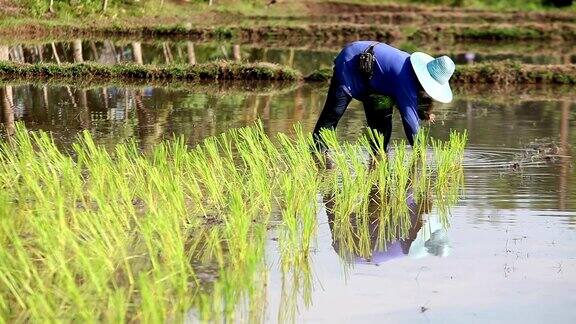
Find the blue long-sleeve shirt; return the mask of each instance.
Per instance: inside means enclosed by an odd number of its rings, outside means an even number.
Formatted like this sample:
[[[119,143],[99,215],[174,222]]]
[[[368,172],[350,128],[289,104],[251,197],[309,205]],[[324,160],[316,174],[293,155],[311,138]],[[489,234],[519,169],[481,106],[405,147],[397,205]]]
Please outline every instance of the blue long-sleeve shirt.
[[[358,69],[359,54],[363,53],[374,41],[357,41],[348,44],[334,60],[334,73],[340,84],[349,95],[355,99],[362,100],[364,96],[374,93],[390,96],[394,98],[401,115],[406,134],[414,136],[418,132],[420,121],[418,114],[418,99],[419,83],[410,63],[410,54],[383,43],[379,43],[373,48],[376,60],[372,77],[368,83],[360,73]]]

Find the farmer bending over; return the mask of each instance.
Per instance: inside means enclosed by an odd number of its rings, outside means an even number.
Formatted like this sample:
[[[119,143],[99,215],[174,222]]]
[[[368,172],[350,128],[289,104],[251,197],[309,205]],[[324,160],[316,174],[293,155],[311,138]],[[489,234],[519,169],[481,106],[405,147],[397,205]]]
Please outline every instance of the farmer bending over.
[[[381,108],[382,95],[390,97],[399,109],[408,142],[412,145],[419,128],[420,120],[434,121],[434,115],[430,113],[433,99],[443,103],[451,102],[453,96],[448,82],[455,69],[453,61],[447,55],[435,59],[424,53],[416,52],[412,55],[383,43],[367,41],[356,41],[347,45],[334,60],[334,70],[325,104],[314,130],[314,138],[317,146],[321,151],[324,147],[319,135],[322,128],[334,129],[352,99],[362,100],[369,127],[384,135],[384,148],[387,149],[392,129],[392,108]]]

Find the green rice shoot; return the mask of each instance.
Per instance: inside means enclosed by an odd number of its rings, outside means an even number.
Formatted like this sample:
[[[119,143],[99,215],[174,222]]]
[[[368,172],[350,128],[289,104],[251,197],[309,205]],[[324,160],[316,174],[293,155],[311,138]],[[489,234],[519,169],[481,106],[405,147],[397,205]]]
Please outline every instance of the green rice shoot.
[[[181,137],[165,141],[144,154],[133,141],[117,144],[112,151],[97,145],[89,132],[85,132],[72,144],[72,153],[64,153],[55,143],[50,134],[42,131],[30,132],[21,124],[17,124],[14,136],[0,142],[0,276],[0,319],[21,322],[57,321],[152,322],[180,321],[191,316],[199,321],[264,321],[268,267],[264,256],[270,230],[277,234],[283,280],[282,296],[286,301],[279,312],[279,320],[292,321],[297,310],[297,299],[302,298],[304,305],[311,305],[312,272],[310,260],[318,224],[317,216],[323,200],[334,215],[333,232],[348,253],[369,257],[373,250],[368,226],[379,222],[378,245],[406,236],[411,225],[406,202],[410,194],[418,201],[435,197],[436,207],[447,222],[450,206],[456,203],[463,178],[462,161],[467,135],[453,132],[448,141],[432,139],[423,131],[410,151],[403,142],[396,142],[389,157],[382,148],[383,138],[373,131],[354,143],[338,141],[334,131],[321,134],[330,151],[326,156],[315,151],[311,135],[296,125],[293,137],[282,133],[269,137],[260,122],[252,126],[233,130],[205,140],[191,149]],[[381,149],[373,152],[370,147],[373,142]]]

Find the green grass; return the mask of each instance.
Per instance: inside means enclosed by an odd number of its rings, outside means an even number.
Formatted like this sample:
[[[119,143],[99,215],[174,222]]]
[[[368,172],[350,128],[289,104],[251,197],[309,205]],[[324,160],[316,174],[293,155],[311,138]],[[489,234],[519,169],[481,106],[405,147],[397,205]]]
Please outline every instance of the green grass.
[[[510,84],[576,84],[576,65],[572,64],[558,65],[540,65],[526,64],[508,61],[502,62],[494,62],[480,63],[469,65],[458,65],[450,82],[457,83],[480,83],[499,84],[503,85]],[[328,81],[332,75],[330,70],[325,69],[314,72],[309,75],[304,77],[304,79],[311,82],[316,81]]]
[[[455,82],[468,83],[517,84],[527,83],[552,84],[576,84],[576,65],[571,64],[561,65],[539,65],[521,64],[514,62],[507,61],[498,63],[484,63],[469,65],[462,65],[457,67],[453,78]]]
[[[553,40],[575,41],[576,37],[572,23],[560,23],[556,26],[551,26],[545,22],[506,24],[480,24],[448,26],[444,24],[402,25],[398,26],[390,25],[358,24],[343,23],[339,24],[320,24],[313,22],[276,24],[258,24],[206,26],[198,25],[189,28],[181,24],[167,24],[133,25],[126,24],[94,26],[40,22],[23,21],[19,23],[5,23],[4,34],[8,35],[22,33],[26,36],[26,29],[34,29],[32,35],[61,36],[103,36],[162,37],[172,39],[176,37],[183,39],[187,37],[196,40],[241,40],[245,41],[313,39],[323,40],[328,39],[338,39],[348,41],[359,38],[374,39],[387,42],[408,40],[412,41],[416,40],[423,44],[440,38],[445,41],[454,40]]]
[[[177,81],[181,82],[203,80],[217,80],[221,79],[232,80],[295,81],[303,80],[312,82],[328,80],[331,76],[331,69],[323,69],[304,77],[299,71],[285,66],[269,63],[242,63],[226,61],[218,61],[193,65],[148,65],[126,64],[106,65],[94,63],[69,63],[63,64],[41,63],[31,64],[0,61],[0,79],[4,80],[17,78],[66,79],[72,80],[81,78],[83,83],[96,82],[104,80],[132,81],[137,80],[147,80],[157,82]],[[452,82],[463,83],[519,84],[526,83],[557,84],[576,84],[576,66],[571,64],[561,65],[535,65],[510,62],[497,62],[457,66]]]
[[[109,151],[95,144],[91,134],[85,131],[74,143],[72,154],[62,153],[48,133],[27,131],[22,124],[17,124],[11,136],[0,142],[0,228],[0,318],[12,321],[131,321],[154,322],[181,321],[192,309],[195,318],[204,321],[238,321],[263,322],[266,301],[267,266],[264,254],[269,230],[277,232],[284,286],[281,295],[287,299],[279,317],[287,319],[293,318],[298,297],[309,306],[311,286],[310,253],[317,229],[318,195],[332,196],[336,218],[334,234],[347,250],[367,257],[372,252],[368,227],[375,217],[381,223],[380,244],[405,236],[410,225],[406,203],[407,187],[418,188],[417,200],[432,193],[441,198],[437,201],[438,209],[447,210],[457,196],[462,172],[461,163],[466,136],[454,133],[448,142],[432,140],[434,164],[428,164],[424,157],[429,139],[422,132],[412,154],[402,142],[395,144],[393,156],[383,158],[382,137],[373,133],[355,143],[340,143],[333,132],[322,133],[336,167],[325,172],[326,156],[312,150],[312,135],[296,126],[294,137],[282,134],[272,137],[265,135],[261,123],[229,131],[189,149],[183,137],[164,142],[146,153],[140,152],[135,141],[121,143]],[[375,167],[367,168],[365,156],[374,153]],[[368,151],[372,140],[381,152]],[[379,207],[373,210],[374,194],[378,195]]]
[[[114,86],[130,89],[141,89],[148,86],[159,87],[166,89],[177,91],[181,91],[185,90],[194,93],[220,93],[234,96],[251,94],[260,95],[282,95],[294,91],[301,84],[293,82],[271,82],[264,80],[240,80],[223,83],[209,82],[192,82],[185,80],[176,80],[166,79],[158,80],[136,79],[120,79],[116,78],[108,79],[100,79],[86,78],[80,79],[68,77],[48,78],[43,79],[33,76],[16,78],[7,76],[0,76],[0,86],[5,85],[19,86],[22,85],[32,85],[38,87],[46,85],[51,86],[68,86],[73,84],[78,88],[84,90],[91,90],[99,88]]]
[[[180,4],[167,1],[162,2],[158,0],[142,0],[137,2],[109,0],[108,10],[102,12],[102,0],[85,0],[79,3],[67,0],[62,1],[55,1],[54,10],[56,15],[61,18],[79,17],[87,15],[98,15],[112,18],[119,17],[129,17],[133,16],[142,17],[150,16],[150,12],[161,13],[161,16],[184,17],[191,14],[206,11],[219,12],[225,14],[258,15],[267,15],[275,17],[282,17],[291,12],[303,11],[304,6],[298,1],[289,4],[266,6],[266,1],[215,1],[215,5],[211,7],[207,6],[208,1],[196,0],[190,3]],[[468,8],[499,11],[506,10],[535,11],[558,11],[552,7],[543,5],[541,0],[411,0],[393,1],[371,0],[367,1],[345,0],[337,2],[362,4],[363,5],[372,4],[380,5],[384,4],[403,5],[411,5],[416,4],[422,7],[432,9],[440,5],[461,8]],[[49,0],[25,0],[20,3],[20,7],[29,15],[39,17],[48,12]],[[567,9],[573,11],[574,5]]]
[[[42,63],[31,64],[0,61],[0,75],[18,75],[23,77],[46,78],[85,78],[108,79],[135,79],[158,80],[213,80],[217,79],[242,80],[296,80],[300,78],[300,73],[293,69],[275,64],[269,63],[242,63],[226,61],[218,61],[192,65],[167,65],[163,66],[149,65],[126,64],[106,65],[95,63],[62,64]]]

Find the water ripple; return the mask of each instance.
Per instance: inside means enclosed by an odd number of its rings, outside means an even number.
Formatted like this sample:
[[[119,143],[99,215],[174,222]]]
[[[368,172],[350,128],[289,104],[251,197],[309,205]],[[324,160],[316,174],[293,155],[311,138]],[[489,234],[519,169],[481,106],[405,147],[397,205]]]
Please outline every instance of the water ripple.
[[[465,151],[463,164],[465,168],[469,170],[478,169],[496,169],[521,167],[538,167],[547,165],[545,161],[532,160],[523,158],[524,149],[515,148],[493,147],[475,147],[467,147]]]

